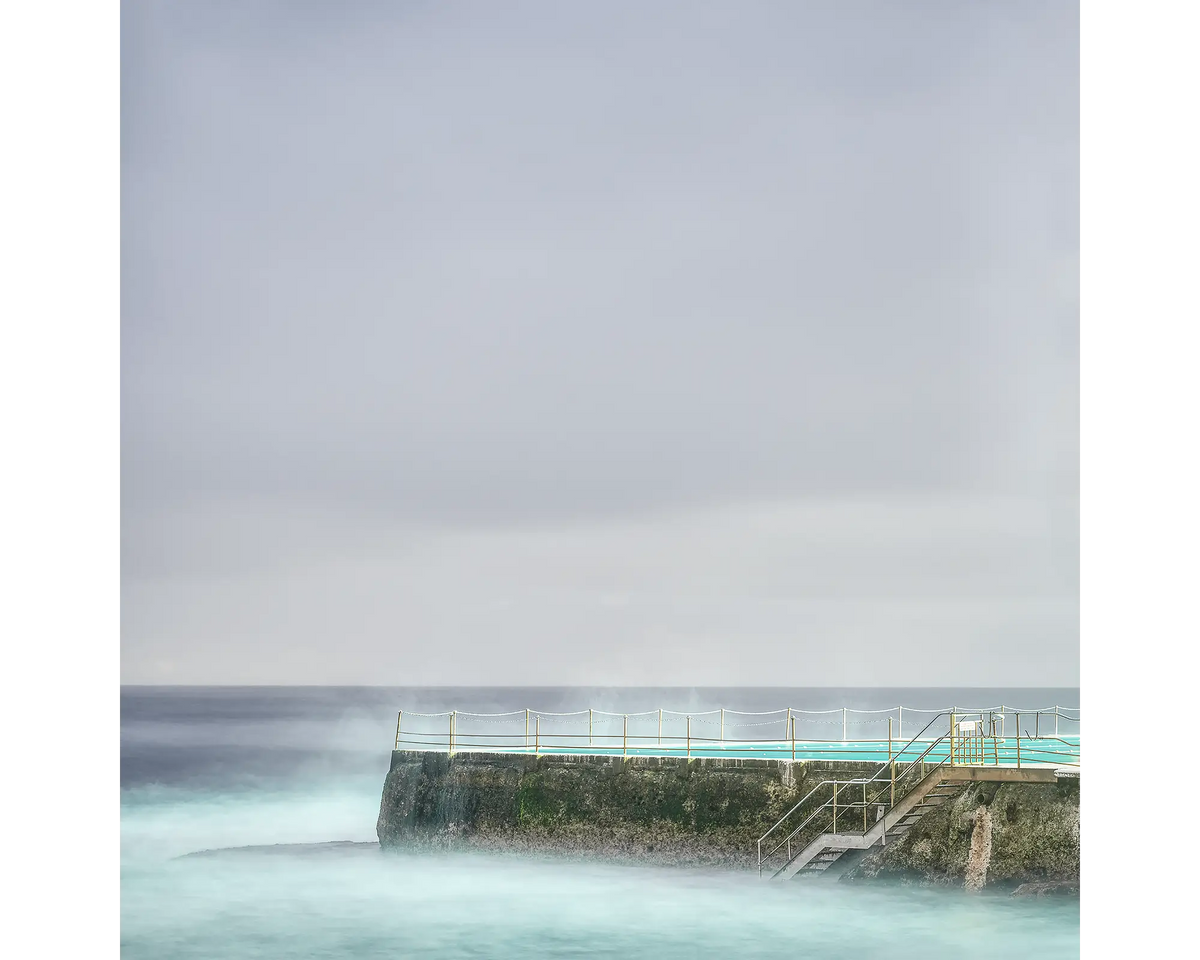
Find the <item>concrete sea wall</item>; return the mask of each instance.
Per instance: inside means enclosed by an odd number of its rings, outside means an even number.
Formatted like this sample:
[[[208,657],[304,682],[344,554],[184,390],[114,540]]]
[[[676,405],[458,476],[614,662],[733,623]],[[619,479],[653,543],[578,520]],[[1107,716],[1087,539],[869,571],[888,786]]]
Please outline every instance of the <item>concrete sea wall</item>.
[[[901,841],[871,850],[844,878],[848,882],[879,879],[980,888],[1011,889],[1033,894],[1078,892],[1080,871],[1080,778],[1063,776],[1055,784],[971,783],[957,797],[923,817]]]
[[[820,780],[874,774],[876,764],[714,758],[574,757],[395,751],[383,790],[377,832],[382,848],[457,848],[735,869],[756,868],[756,840]],[[905,882],[965,884],[969,861],[975,886],[1011,886],[1030,881],[1078,881],[1078,779],[1058,784],[970,784],[959,798],[925,817],[905,839],[865,858],[845,876],[849,882],[891,877]],[[990,811],[987,841],[976,835],[976,857],[971,861],[972,838],[980,806]],[[987,849],[986,864],[978,852]]]

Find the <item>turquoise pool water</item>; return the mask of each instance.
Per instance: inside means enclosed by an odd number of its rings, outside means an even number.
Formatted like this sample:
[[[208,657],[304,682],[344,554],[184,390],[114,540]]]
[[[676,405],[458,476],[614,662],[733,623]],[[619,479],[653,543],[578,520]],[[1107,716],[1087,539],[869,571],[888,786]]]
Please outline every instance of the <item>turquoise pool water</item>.
[[[557,743],[552,739],[538,745],[473,744],[469,739],[460,739],[454,752],[484,752],[532,754],[667,757],[706,757],[854,761],[881,764],[893,759],[901,763],[918,760],[930,745],[924,742],[901,747],[886,740],[840,741],[774,741],[704,743],[671,741],[642,746],[624,746],[608,739],[604,744],[580,745]],[[1020,740],[1020,765],[1078,766],[1080,759],[1080,736]],[[956,746],[956,761],[1017,767],[1017,738],[1010,737],[984,741],[981,757],[978,750],[968,757]],[[929,764],[949,760],[949,744],[944,742],[930,750],[924,758]],[[409,742],[401,739],[400,748],[446,752],[446,746],[423,741]]]

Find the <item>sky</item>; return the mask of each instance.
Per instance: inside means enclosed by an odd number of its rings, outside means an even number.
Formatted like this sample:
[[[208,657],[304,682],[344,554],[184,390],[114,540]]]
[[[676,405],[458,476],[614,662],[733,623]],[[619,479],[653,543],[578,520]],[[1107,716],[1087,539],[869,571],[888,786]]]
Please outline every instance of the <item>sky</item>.
[[[1079,34],[1077,4],[1059,1],[771,3],[144,2],[122,3],[122,680],[126,683],[900,686],[1077,686],[1079,677]]]

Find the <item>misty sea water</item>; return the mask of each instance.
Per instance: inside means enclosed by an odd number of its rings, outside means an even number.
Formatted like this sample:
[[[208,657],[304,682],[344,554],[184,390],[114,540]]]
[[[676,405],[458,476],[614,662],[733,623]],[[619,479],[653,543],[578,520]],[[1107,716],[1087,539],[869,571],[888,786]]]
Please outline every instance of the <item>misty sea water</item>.
[[[844,957],[848,955],[928,957],[931,951],[961,951],[973,957],[1076,957],[1079,952],[1079,906],[1074,899],[1019,899],[947,889],[795,882],[770,884],[752,875],[459,853],[429,855],[382,853],[374,843],[376,819],[398,708],[432,712],[453,707],[487,712],[525,707],[563,711],[591,705],[616,710],[799,707],[910,705],[940,707],[948,697],[959,702],[1039,702],[1078,705],[1078,691],[702,690],[215,688],[125,688],[122,692],[121,847],[121,942],[125,958],[360,957]]]

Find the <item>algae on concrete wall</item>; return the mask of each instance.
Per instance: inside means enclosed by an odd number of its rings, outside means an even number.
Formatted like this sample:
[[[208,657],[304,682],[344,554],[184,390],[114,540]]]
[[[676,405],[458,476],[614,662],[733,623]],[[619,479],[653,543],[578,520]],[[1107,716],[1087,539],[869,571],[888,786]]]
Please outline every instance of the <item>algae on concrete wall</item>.
[[[872,851],[843,878],[848,881],[886,878],[908,883],[965,885],[978,809],[983,807],[990,821],[990,851],[982,871],[983,887],[1014,888],[1021,884],[1040,881],[1078,884],[1080,868],[1079,777],[1063,777],[1053,784],[993,783],[969,783],[958,797],[923,817],[903,839]]]
[[[874,773],[874,764],[837,764],[835,775],[829,763],[711,758],[579,757],[467,754],[396,753],[385,784],[377,830],[382,846],[430,845],[574,854],[697,865],[756,866],[756,841],[790,807],[822,779]]]
[[[879,767],[869,764],[763,760],[538,756],[397,751],[384,786],[377,829],[382,847],[432,846],[643,861],[681,865],[753,868],[757,865],[757,839],[822,779],[870,776]],[[967,785],[958,797],[923,817],[903,839],[872,851],[844,875],[846,879],[892,878],[904,882],[964,885],[977,807],[986,807],[991,824],[990,853],[976,869],[986,887],[1014,886],[1029,881],[1079,880],[1079,780],[1073,777],[1050,784],[980,782]],[[819,816],[812,827],[818,833],[826,822]]]

